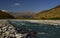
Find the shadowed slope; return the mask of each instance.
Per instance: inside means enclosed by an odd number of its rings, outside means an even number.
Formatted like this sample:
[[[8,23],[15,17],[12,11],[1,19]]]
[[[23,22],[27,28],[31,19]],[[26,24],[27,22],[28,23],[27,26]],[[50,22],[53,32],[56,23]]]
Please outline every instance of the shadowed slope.
[[[0,10],[0,19],[13,19],[14,17],[6,12],[4,12]]]

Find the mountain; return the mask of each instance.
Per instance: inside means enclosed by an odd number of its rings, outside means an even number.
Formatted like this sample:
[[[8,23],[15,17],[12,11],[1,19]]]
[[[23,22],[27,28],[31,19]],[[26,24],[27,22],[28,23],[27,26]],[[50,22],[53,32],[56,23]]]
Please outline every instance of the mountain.
[[[14,17],[7,12],[1,11],[0,9],[0,19],[13,19]]]
[[[60,19],[60,5],[57,6],[51,9],[42,11],[33,16],[32,18],[37,19]]]
[[[10,14],[14,16],[16,18],[21,19],[19,18],[25,19],[23,18],[27,19],[30,18],[34,15],[36,14],[33,12],[14,12],[16,13],[11,12]]]

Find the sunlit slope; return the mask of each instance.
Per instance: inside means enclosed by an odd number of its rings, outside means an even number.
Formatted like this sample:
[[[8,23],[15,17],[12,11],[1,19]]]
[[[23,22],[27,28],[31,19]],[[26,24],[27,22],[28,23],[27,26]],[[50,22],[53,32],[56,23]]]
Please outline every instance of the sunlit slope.
[[[39,19],[60,19],[60,5],[58,6],[57,6],[54,8],[47,10],[40,12],[33,16],[32,18]]]

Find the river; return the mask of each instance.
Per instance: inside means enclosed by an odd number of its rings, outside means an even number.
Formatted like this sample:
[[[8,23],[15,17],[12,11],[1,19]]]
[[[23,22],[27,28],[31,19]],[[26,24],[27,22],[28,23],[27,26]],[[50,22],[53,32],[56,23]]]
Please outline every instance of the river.
[[[60,38],[60,26],[59,28],[60,25],[54,26],[55,25],[46,24],[36,23],[24,21],[11,21],[10,24],[12,24],[15,28],[19,29],[17,31],[18,33],[27,32],[37,32],[37,34],[35,35],[31,35],[31,38]]]

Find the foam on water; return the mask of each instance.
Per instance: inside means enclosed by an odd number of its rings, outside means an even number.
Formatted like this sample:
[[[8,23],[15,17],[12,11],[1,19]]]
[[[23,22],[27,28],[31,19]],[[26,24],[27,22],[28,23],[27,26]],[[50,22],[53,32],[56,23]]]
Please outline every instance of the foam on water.
[[[18,22],[14,21],[15,22],[11,21],[11,24],[15,26],[13,27],[15,27],[19,29],[22,28],[22,31],[20,30],[19,32],[37,32],[37,35],[32,35],[32,38],[60,38],[60,27],[58,26],[51,25],[47,24],[43,24],[37,23],[25,22],[19,21],[21,22],[16,21]],[[19,27],[20,28],[18,28],[18,27]],[[17,31],[18,31],[18,30],[17,29]]]

